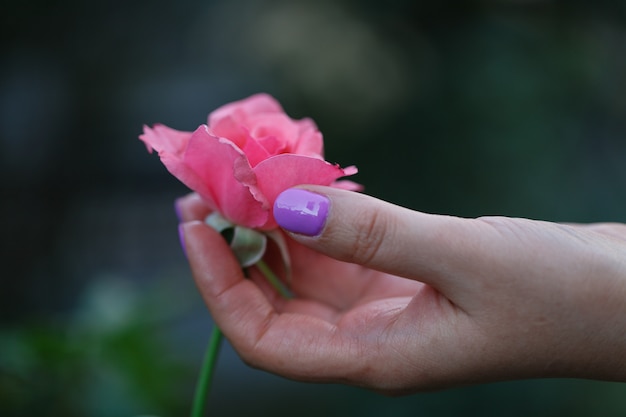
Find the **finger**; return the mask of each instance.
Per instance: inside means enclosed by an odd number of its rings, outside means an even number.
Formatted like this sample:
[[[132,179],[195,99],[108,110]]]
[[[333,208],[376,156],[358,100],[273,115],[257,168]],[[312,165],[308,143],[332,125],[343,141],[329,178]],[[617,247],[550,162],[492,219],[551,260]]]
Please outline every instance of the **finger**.
[[[479,242],[476,238],[479,231],[475,221],[448,216],[432,215],[409,210],[362,194],[327,187],[307,186],[303,189],[290,189],[278,196],[274,206],[274,215],[278,223],[298,242],[334,258],[392,274],[421,281],[437,288],[458,287],[458,282],[450,281],[456,271],[462,271],[471,263],[480,247]]]
[[[334,325],[318,317],[297,313],[278,314],[255,283],[244,278],[241,269],[223,238],[216,232],[201,222],[196,221],[182,224],[181,228],[193,277],[215,321],[229,341],[246,362],[253,366],[293,378],[305,380],[338,380],[351,373],[351,358],[355,357],[354,343],[347,343],[338,334]]]
[[[180,222],[187,222],[195,220],[202,220],[210,213],[210,209],[197,193],[191,193],[187,195],[179,198],[175,202],[175,209]]]
[[[626,240],[626,224],[614,223],[596,223],[583,226],[589,230],[608,236],[622,240]]]
[[[234,339],[254,337],[261,321],[270,319],[274,313],[273,309],[257,286],[245,278],[237,261],[223,237],[215,231],[198,220],[181,224],[181,228],[187,255],[194,280],[208,307],[219,326]]]

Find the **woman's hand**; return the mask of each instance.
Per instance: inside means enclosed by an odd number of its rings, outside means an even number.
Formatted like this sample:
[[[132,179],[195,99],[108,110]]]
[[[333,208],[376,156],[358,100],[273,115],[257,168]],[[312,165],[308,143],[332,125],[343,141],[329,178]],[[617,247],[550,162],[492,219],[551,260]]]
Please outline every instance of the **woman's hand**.
[[[194,278],[215,320],[243,360],[252,366],[298,380],[347,383],[393,394],[499,380],[539,377],[576,377],[626,381],[626,225],[614,224],[580,226],[498,217],[466,219],[415,212],[360,194],[327,187],[305,186],[313,199],[327,199],[329,210],[326,219],[313,219],[323,227],[316,236],[288,232],[293,271],[291,286],[295,298],[282,299],[253,267],[247,280],[223,237],[201,222],[208,211],[196,194],[179,200],[183,240]],[[280,208],[274,212],[280,225]],[[307,192],[298,194],[306,200]]]

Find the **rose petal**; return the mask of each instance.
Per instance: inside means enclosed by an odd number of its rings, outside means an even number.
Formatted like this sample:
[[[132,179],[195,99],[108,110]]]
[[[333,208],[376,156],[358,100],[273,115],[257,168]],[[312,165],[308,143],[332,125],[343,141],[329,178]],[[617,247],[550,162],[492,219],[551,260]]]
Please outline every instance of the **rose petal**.
[[[215,200],[212,192],[207,183],[204,182],[193,169],[184,162],[182,158],[177,155],[164,151],[158,153],[161,161],[170,173],[192,190],[198,193],[209,207],[213,210],[218,210],[218,206]]]
[[[335,188],[351,191],[361,191],[364,189],[363,185],[349,180],[340,180],[332,183],[329,185]]]
[[[183,161],[183,156],[193,132],[184,132],[176,130],[160,124],[156,124],[153,129],[144,125],[144,133],[139,137],[146,145],[149,151],[156,150],[163,164],[165,165],[169,172],[190,188],[200,194],[208,205],[214,210],[218,207],[217,206],[210,189],[197,175],[192,168],[186,165]]]
[[[179,131],[160,124],[155,124],[152,129],[144,124],[144,133],[138,137],[145,143],[149,152],[155,150],[158,152],[166,152],[177,155],[181,155],[187,145],[188,141],[192,134],[192,132]]]
[[[293,121],[299,126],[299,127],[301,131],[310,130],[319,130],[317,124],[310,118],[304,118],[302,119]]]
[[[226,218],[236,224],[253,228],[262,226],[267,221],[269,214],[269,204],[260,196],[254,197],[249,187],[255,187],[256,177],[244,153],[231,142],[225,139],[214,136],[210,134],[206,125],[202,125],[195,131],[190,139],[183,159],[184,165],[190,168],[196,175],[183,178],[177,177],[191,188],[196,190],[204,197],[199,188],[208,188],[210,197],[215,203],[215,208]]]
[[[279,193],[288,188],[302,184],[306,184],[329,185],[339,178],[346,175],[345,171],[337,165],[334,165],[320,159],[301,155],[289,154],[282,154],[270,158],[258,164],[253,170],[257,178],[257,187],[271,206]],[[270,229],[277,226],[272,216],[264,227],[264,229]]]
[[[256,142],[264,149],[265,149],[269,157],[280,154],[280,153],[284,153],[286,146],[284,141],[274,136],[267,136],[257,140],[253,139]]]
[[[234,144],[242,149],[250,136],[248,131],[242,124],[237,122],[231,116],[227,116],[220,119],[209,127],[209,133],[219,137],[226,138],[234,143]]]
[[[266,147],[261,144],[250,136],[248,129],[241,124],[237,123],[232,117],[228,116],[216,122],[215,127],[209,127],[209,133],[219,137],[225,138],[231,141],[245,153],[252,168],[262,161],[274,154],[267,151]]]
[[[356,166],[352,165],[345,168],[343,168],[345,175],[345,176],[349,176],[354,175],[358,173],[358,169]]]
[[[260,93],[251,96],[245,99],[226,104],[220,107],[209,114],[208,120],[209,126],[213,127],[220,119],[230,116],[235,118],[236,121],[241,122],[248,116],[261,113],[283,113],[283,110],[280,104],[271,96],[264,93]]]
[[[299,136],[300,129],[298,125],[286,115],[281,113],[274,114],[260,114],[252,115],[246,119],[246,126],[249,130],[251,136],[258,140],[268,137],[275,137],[283,144],[282,148],[288,152],[293,154],[292,150],[296,143]]]
[[[316,128],[308,127],[301,130],[298,141],[292,151],[293,153],[310,156],[323,159],[323,138],[321,133]]]

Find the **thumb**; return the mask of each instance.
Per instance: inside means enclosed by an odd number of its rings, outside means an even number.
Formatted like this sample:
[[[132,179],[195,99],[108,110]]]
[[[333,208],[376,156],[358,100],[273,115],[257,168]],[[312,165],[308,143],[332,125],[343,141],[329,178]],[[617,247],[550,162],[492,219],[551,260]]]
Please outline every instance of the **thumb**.
[[[363,194],[323,186],[304,186],[286,190],[276,198],[273,214],[277,222],[295,240],[315,250],[338,260],[354,263],[384,272],[424,282],[444,292],[454,288],[458,289],[458,282],[454,282],[455,271],[467,271],[467,263],[474,259],[477,244],[471,244],[477,231],[472,220],[448,216],[432,215],[414,211],[385,202]]]

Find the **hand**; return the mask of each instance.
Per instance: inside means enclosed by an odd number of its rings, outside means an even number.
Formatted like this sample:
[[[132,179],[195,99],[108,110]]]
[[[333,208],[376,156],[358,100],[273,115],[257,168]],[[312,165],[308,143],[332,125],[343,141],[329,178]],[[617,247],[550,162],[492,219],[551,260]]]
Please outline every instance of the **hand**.
[[[579,377],[626,381],[626,226],[621,224],[569,225],[499,217],[469,219],[425,214],[398,207],[361,194],[325,187],[303,187],[330,199],[330,212],[321,233],[316,236],[289,233],[293,272],[291,288],[296,297],[288,300],[279,297],[254,269],[247,280],[222,237],[199,221],[209,212],[195,194],[180,200],[181,228],[192,273],[214,319],[246,364],[285,376],[304,381],[336,382],[362,386],[392,395],[490,381],[539,377]]]

